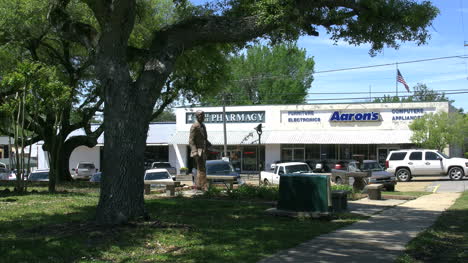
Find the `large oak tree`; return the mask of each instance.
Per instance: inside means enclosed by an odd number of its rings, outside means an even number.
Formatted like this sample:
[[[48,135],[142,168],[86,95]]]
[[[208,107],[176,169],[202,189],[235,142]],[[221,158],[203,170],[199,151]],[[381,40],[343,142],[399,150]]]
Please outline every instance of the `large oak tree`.
[[[238,46],[259,37],[266,37],[274,41],[295,39],[301,35],[318,35],[318,27],[326,28],[334,40],[341,39],[355,45],[371,43],[371,54],[387,46],[396,48],[401,41],[415,41],[419,44],[424,44],[428,37],[427,28],[439,11],[428,1],[398,0],[267,0],[250,1],[242,0],[215,1],[200,7],[191,5],[189,0],[173,0],[175,18],[162,28],[155,28],[141,35],[147,39],[142,45],[136,46],[131,43],[139,8],[145,4],[155,2],[148,0],[83,0],[92,12],[93,19],[80,19],[72,16],[72,0],[55,0],[49,14],[50,21],[63,38],[80,44],[95,56],[93,63],[99,80],[104,90],[103,94],[105,106],[104,115],[105,128],[104,171],[97,213],[97,221],[104,224],[116,224],[147,216],[143,195],[143,157],[149,122],[152,118],[154,104],[171,89],[172,85],[165,85],[177,70],[181,59],[191,52],[202,51],[213,46],[231,43]],[[156,5],[151,10],[158,13]]]

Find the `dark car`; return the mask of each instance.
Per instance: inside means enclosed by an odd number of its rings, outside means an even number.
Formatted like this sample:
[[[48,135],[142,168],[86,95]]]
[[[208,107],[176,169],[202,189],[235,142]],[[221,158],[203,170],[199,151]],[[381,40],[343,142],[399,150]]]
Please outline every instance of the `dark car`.
[[[331,163],[327,160],[320,160],[316,162],[315,163],[312,167],[311,165],[313,172],[318,173],[327,173],[331,172],[331,168],[329,167],[333,167],[332,163]]]
[[[396,183],[397,183],[396,178],[393,174],[386,172],[382,166],[378,162],[374,160],[365,160],[361,163],[357,161],[352,160],[348,161],[337,162],[341,166],[345,166],[340,169],[333,169],[331,175],[331,180],[338,184],[349,184],[349,178],[358,173],[367,172],[371,172],[371,177],[366,177],[364,181],[368,184],[383,184],[387,191],[394,191]]]
[[[48,169],[46,170],[37,170],[31,173],[28,178],[29,181],[49,181],[49,171]]]
[[[210,176],[228,176],[230,177],[235,176],[236,178],[234,182],[236,184],[243,184],[243,182],[239,173],[233,168],[232,164],[227,161],[221,160],[210,160],[206,161],[206,173],[207,177]],[[196,180],[197,172],[195,168],[193,174],[192,179],[194,183]],[[213,180],[213,182],[222,182],[222,179],[218,180],[220,181]]]

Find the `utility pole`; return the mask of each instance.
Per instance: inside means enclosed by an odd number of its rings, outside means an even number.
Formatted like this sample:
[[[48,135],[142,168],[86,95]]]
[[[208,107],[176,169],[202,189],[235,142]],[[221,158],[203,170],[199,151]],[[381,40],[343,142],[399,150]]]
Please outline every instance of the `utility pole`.
[[[223,104],[223,124],[224,142],[224,151],[223,156],[226,157],[227,157],[227,140],[226,123],[226,113],[225,109],[226,99],[226,95],[224,92],[222,96]]]
[[[258,135],[257,155],[257,167],[258,171],[259,185],[261,185],[261,177],[260,175],[261,171],[260,154],[261,136],[263,131],[262,130],[262,124],[259,124],[254,128],[256,131]]]
[[[395,79],[396,85],[396,97],[398,97],[398,75],[397,75]],[[398,66],[398,62],[396,62],[396,74],[398,74]]]

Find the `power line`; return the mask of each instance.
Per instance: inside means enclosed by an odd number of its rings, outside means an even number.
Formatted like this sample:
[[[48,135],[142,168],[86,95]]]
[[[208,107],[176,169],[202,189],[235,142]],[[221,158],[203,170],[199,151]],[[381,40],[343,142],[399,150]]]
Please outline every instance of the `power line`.
[[[455,55],[453,56],[439,57],[423,59],[407,61],[391,63],[379,64],[346,68],[334,69],[318,71],[311,73],[311,75],[327,73],[336,72],[348,71],[355,70],[373,68],[391,66],[398,64],[407,64],[424,62],[449,59],[457,58],[464,59],[468,58],[468,56],[464,55]],[[283,79],[296,77],[293,75],[280,74],[282,75],[276,75],[262,76],[247,78],[227,80],[229,82],[236,82],[251,81],[267,79]]]
[[[316,71],[314,74],[328,73],[333,72],[345,71],[361,69],[374,68],[378,67],[391,66],[395,65],[398,63],[399,65],[404,64],[416,63],[429,61],[442,60],[446,59],[459,58],[463,59],[468,58],[467,56],[463,56],[459,55],[458,56],[454,56],[440,57],[424,59],[408,61],[398,62],[392,63],[380,64],[365,66],[347,68],[335,69],[319,71]]]
[[[369,100],[368,96],[364,97],[356,97],[336,98],[325,98],[309,99],[305,99],[306,102],[315,101],[335,101],[356,100]],[[467,94],[468,90],[463,90],[465,91],[457,91],[446,93],[434,93],[431,95],[442,95],[463,94]],[[276,99],[269,99],[264,101],[264,102],[269,103],[276,103],[274,102],[284,103],[284,98],[278,98]],[[396,97],[401,98],[405,98],[413,96],[414,95],[407,95],[391,96],[390,94],[390,98],[394,98]],[[237,99],[233,99],[227,100],[231,102],[236,101],[244,101],[244,99]],[[382,99],[386,97],[378,96],[380,97],[372,97],[372,99]],[[293,95],[291,94],[282,94],[285,95]]]
[[[268,93],[268,95],[320,95],[336,95],[345,94],[349,95],[356,94],[369,94],[368,90],[365,92],[318,92],[298,93],[289,93],[291,92],[285,93]],[[438,90],[431,90],[435,92],[434,94],[441,94],[439,95],[445,94],[449,94],[444,92],[462,92],[467,91],[468,93],[468,89],[440,89]],[[376,92],[372,92],[372,94],[390,94],[395,92],[393,91],[374,91]],[[236,95],[238,94],[232,93],[230,94],[232,95]]]

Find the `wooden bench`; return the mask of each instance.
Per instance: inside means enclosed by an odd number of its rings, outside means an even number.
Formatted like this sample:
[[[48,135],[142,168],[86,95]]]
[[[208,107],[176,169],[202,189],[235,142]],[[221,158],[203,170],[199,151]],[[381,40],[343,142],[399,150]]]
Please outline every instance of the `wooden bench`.
[[[156,184],[165,185],[166,187],[166,195],[169,196],[175,196],[175,188],[180,186],[180,182],[176,181],[172,181],[174,182],[152,182],[146,183],[145,181],[144,189],[144,193],[146,194],[150,194],[151,190],[151,184]]]
[[[381,191],[384,186],[381,184],[371,184],[365,186],[365,191],[366,189],[370,200],[381,200]]]

